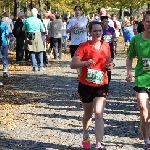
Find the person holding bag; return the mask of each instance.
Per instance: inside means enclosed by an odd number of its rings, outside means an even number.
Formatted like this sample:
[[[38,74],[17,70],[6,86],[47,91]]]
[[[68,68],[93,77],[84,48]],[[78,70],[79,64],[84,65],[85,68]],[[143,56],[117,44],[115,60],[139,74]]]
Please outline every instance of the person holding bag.
[[[45,71],[45,69],[43,63],[43,53],[45,50],[41,36],[41,33],[43,30],[44,29],[43,24],[40,19],[37,18],[38,10],[35,8],[34,7],[31,11],[31,16],[27,19],[26,20],[23,27],[23,30],[27,32],[27,46],[29,51],[30,51],[32,67],[33,67],[33,71]]]

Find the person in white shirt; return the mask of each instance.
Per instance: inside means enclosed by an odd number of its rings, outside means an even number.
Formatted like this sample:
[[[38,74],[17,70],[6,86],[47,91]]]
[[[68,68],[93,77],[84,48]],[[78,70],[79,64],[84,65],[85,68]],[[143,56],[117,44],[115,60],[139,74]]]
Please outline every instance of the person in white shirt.
[[[12,33],[13,28],[14,28],[12,19],[9,18],[9,13],[8,12],[4,12],[4,18],[3,16],[2,21],[6,23],[8,27],[9,33]]]
[[[64,17],[62,21],[62,41],[64,44],[64,48],[66,53],[67,51],[67,44],[68,34],[66,32],[67,22],[68,18],[66,17]]]
[[[71,59],[74,56],[75,52],[81,43],[86,42],[88,38],[88,36],[87,31],[88,31],[87,27],[88,23],[88,19],[85,17],[81,16],[82,9],[81,6],[76,6],[74,7],[75,15],[75,16],[70,19],[68,25],[67,24],[67,28],[66,32],[69,33],[71,33],[71,42],[70,47]],[[78,76],[77,80],[79,79],[80,73],[80,69],[81,68],[77,69]]]
[[[120,35],[121,25],[121,24],[117,19],[117,18],[116,14],[112,14],[111,19],[113,20],[114,24],[116,37],[116,41],[114,41],[115,43],[114,48],[114,52],[116,55],[117,45],[118,39]]]
[[[71,40],[70,49],[71,57],[73,57],[75,52],[77,49],[80,43],[82,43],[86,41],[87,41],[87,30],[88,32],[87,28],[88,20],[86,17],[81,16],[82,9],[81,6],[75,6],[74,10],[75,12],[75,16],[70,19],[68,25],[67,24],[67,28],[66,32],[69,33],[71,33]]]
[[[107,16],[107,13],[105,8],[100,8],[98,12],[99,13],[99,17],[98,21],[101,22],[101,16]],[[114,22],[109,18],[108,17],[109,24],[108,22],[108,26],[115,28],[114,27]]]

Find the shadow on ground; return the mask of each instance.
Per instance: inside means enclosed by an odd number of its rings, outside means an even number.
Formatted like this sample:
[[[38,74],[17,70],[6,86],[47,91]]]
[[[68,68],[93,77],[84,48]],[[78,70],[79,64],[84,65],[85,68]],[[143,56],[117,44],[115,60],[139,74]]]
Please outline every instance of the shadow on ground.
[[[1,96],[0,104],[26,105],[26,104],[43,103],[53,106],[53,109],[57,110],[76,111],[82,111],[81,103],[78,99],[77,90],[78,83],[74,77],[57,76],[53,76],[45,74],[33,74],[31,75],[21,74],[11,77],[13,78],[4,79],[4,86],[3,93]],[[110,90],[109,100],[107,103],[105,112],[107,115],[112,114],[117,115],[122,114],[126,116],[129,115],[139,115],[137,112],[138,108],[136,102],[132,100],[134,93],[132,89],[133,87],[133,83],[129,84],[115,80],[115,81],[111,80]],[[136,127],[139,121],[129,121],[125,120],[119,121],[115,119],[105,119],[105,124],[107,125],[105,128],[105,135],[124,137],[137,138],[141,138],[139,131]],[[72,149],[66,146],[62,145],[55,145],[51,143],[46,143],[24,140],[8,139],[1,135],[1,147],[8,148],[14,148],[17,150],[26,149],[46,150],[45,146],[48,148],[67,149]],[[65,120],[69,118],[77,121],[82,119],[82,117],[77,117],[76,114],[74,116],[70,115],[56,114],[39,114],[27,113],[27,114],[40,116],[44,117],[55,118],[60,118]],[[78,134],[76,131],[79,127],[75,126],[75,130],[65,129],[43,126],[42,129],[58,130],[62,132],[68,132],[68,133],[72,132]],[[64,106],[76,106],[72,108],[63,108]],[[139,147],[139,144],[133,144],[134,147]],[[115,142],[115,144],[123,144],[125,143],[119,142]],[[89,132],[94,134],[94,128]],[[83,131],[79,128],[78,132],[80,133]],[[50,107],[43,107],[46,109],[50,109]],[[73,149],[79,149],[81,148],[74,147]],[[127,87],[123,90],[122,87]],[[40,108],[40,105],[35,107]],[[61,109],[57,106],[62,106]]]

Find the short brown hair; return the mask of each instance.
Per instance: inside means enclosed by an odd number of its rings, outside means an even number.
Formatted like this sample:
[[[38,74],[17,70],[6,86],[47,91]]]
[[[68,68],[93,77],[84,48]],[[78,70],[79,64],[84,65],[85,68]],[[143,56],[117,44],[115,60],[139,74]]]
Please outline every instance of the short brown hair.
[[[149,10],[145,12],[143,12],[143,20],[145,21],[146,16],[150,16],[150,10]]]
[[[74,7],[74,11],[77,9],[75,8],[79,8],[81,12],[82,9],[81,6],[77,5]]]
[[[95,21],[91,21],[88,26],[89,28],[89,32],[93,31],[92,30],[93,25],[98,24],[101,26],[101,22]]]
[[[60,19],[60,14],[58,13],[54,16],[56,16],[56,19]]]

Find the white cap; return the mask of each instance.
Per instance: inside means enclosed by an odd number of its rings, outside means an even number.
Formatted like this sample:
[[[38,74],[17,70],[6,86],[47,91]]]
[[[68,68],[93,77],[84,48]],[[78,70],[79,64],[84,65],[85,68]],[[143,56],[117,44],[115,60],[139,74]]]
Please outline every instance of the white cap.
[[[24,12],[19,12],[18,15],[18,17],[24,16]]]
[[[33,16],[37,16],[38,12],[39,11],[35,8],[34,7],[31,11],[31,13]]]

